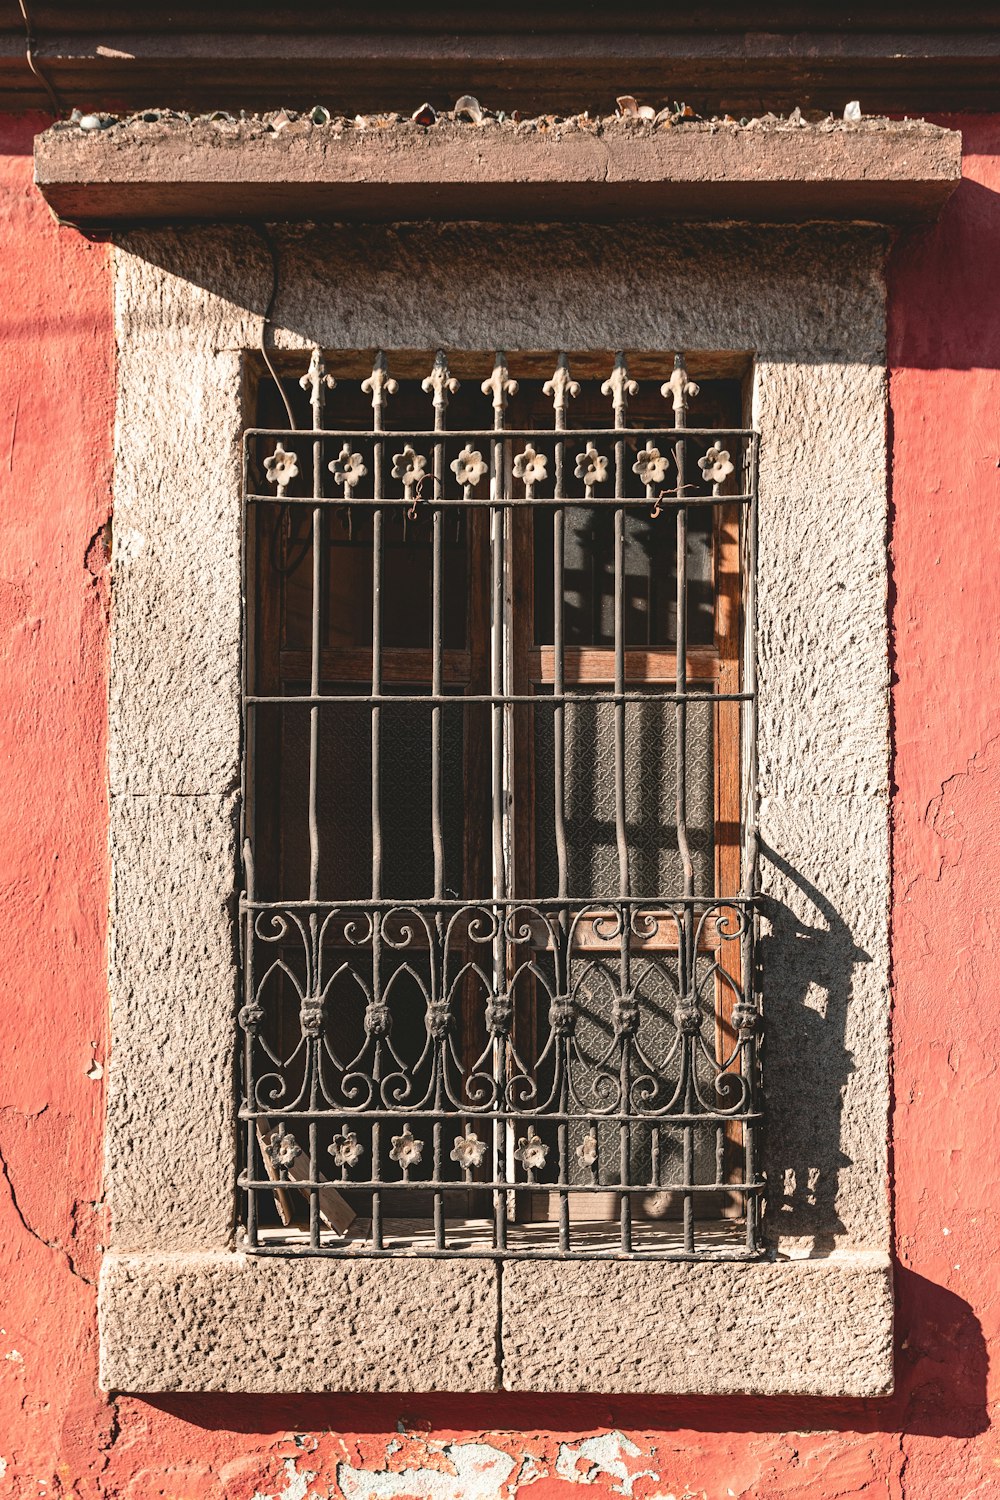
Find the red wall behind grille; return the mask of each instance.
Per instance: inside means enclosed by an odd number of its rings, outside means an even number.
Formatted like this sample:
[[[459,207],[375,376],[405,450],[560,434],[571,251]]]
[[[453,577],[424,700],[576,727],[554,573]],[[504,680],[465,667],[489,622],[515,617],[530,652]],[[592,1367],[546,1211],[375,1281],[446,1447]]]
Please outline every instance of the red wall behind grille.
[[[582,1483],[595,1499],[630,1493],[636,1500],[885,1496],[932,1500],[1000,1495],[1000,1446],[989,1425],[998,1390],[988,1357],[1000,1350],[998,1000],[1000,924],[992,898],[1000,862],[1000,297],[1000,119],[949,120],[966,130],[966,178],[936,227],[904,235],[890,261],[894,734],[894,1168],[899,1320],[898,1393],[886,1402],[510,1397],[120,1398],[110,1404],[95,1388],[94,1280],[103,1228],[100,1195],[101,1076],[106,1044],[106,578],[102,528],[109,514],[114,380],[109,251],[55,225],[31,184],[31,139],[44,120],[0,116],[0,872],[3,1005],[0,1026],[0,1494],[227,1500],[316,1496],[555,1500]]]

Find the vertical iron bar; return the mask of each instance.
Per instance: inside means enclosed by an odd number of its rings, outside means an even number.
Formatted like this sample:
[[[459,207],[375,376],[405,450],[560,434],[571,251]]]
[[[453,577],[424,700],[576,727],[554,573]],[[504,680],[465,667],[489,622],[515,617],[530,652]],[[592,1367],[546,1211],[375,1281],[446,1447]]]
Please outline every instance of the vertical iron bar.
[[[432,696],[434,700],[431,713],[431,800],[434,900],[438,902],[444,897],[445,869],[442,818],[442,677],[443,515],[438,504],[443,495],[444,443],[439,441],[433,445],[432,578]],[[458,389],[458,381],[449,374],[444,350],[438,350],[431,374],[422,382],[422,391],[432,395],[435,434],[445,432],[448,395]],[[444,1000],[443,948],[444,938],[443,915],[439,906],[434,913],[435,951],[430,954],[432,1002]],[[433,1220],[436,1249],[445,1249],[444,1195],[439,1189],[433,1192]],[[441,1181],[443,1160],[443,1121],[439,1114],[433,1122],[433,1172],[435,1181]],[[443,1037],[436,1045],[435,1109],[441,1111],[444,1105],[442,1072],[447,1039]]]
[[[251,724],[256,725],[245,705],[241,808],[244,890],[247,908],[243,918],[243,999],[245,1014],[240,1019],[245,1021],[243,1045],[243,1104],[248,1111],[253,1111],[255,1099],[254,1066],[254,1039],[257,1028],[250,1024],[255,1006],[255,914],[252,906],[255,896],[252,831],[249,825],[256,802],[250,797],[249,777]],[[251,643],[250,583],[248,575],[249,514],[245,498],[249,489],[249,447],[244,439],[242,459],[243,471],[241,517],[241,594],[243,605],[241,640],[241,675],[244,700],[254,685],[250,655]],[[245,1146],[247,1175],[250,1182],[260,1180],[258,1165],[260,1158],[255,1120],[249,1117],[246,1122]],[[247,1188],[247,1242],[252,1248],[258,1245],[258,1198],[256,1188]],[[266,1170],[260,1162],[260,1173]]]
[[[315,701],[321,690],[323,587],[324,506],[316,504],[312,516],[312,567],[310,693]],[[314,701],[310,708],[309,810],[309,900],[313,904],[319,900],[320,840],[318,813],[320,745],[320,706]],[[318,347],[313,347],[308,372],[300,379],[300,386],[309,391],[313,431],[323,431],[326,390],[334,386],[334,378],[326,373],[323,357]],[[320,1036],[310,1036],[307,1040],[307,1063],[309,1070],[309,1109],[314,1112],[320,1108],[319,1073]],[[310,994],[315,993],[319,969],[318,941],[319,913],[312,907],[309,913],[311,972]],[[315,1186],[308,1189],[310,1245],[315,1249],[320,1245],[321,1227],[319,1192]],[[312,442],[312,494],[318,500],[323,496],[322,439],[317,437]],[[317,1182],[319,1175],[318,1121],[313,1116],[308,1123],[310,1180]]]
[[[255,898],[255,885],[252,844],[248,836],[243,843],[243,854],[246,898],[248,905],[244,918],[244,1002],[247,1023],[256,1009],[254,931],[255,914],[251,904]],[[248,1023],[244,1030],[244,1106],[251,1111],[255,1108],[254,1060],[253,1050],[256,1026]],[[257,1123],[252,1117],[246,1120],[246,1153],[247,1171],[250,1181],[260,1180],[258,1169],[260,1151],[257,1139]],[[247,1241],[252,1248],[258,1245],[258,1197],[256,1188],[248,1188],[247,1193]]]
[[[554,827],[559,901],[564,903],[568,897],[568,854],[565,821],[565,644],[564,640],[565,490],[565,442],[558,436],[554,444],[553,527],[553,694],[555,699],[553,730],[554,759],[553,770]],[[544,384],[543,392],[553,397],[555,433],[565,433],[568,401],[579,394],[579,384],[571,379],[566,353],[560,351],[552,379]],[[566,1188],[568,1180],[569,1129],[564,1119],[557,1127],[559,1202],[559,1245],[562,1250],[570,1249],[569,1197]],[[556,994],[568,1002],[570,987],[570,956],[565,946],[570,923],[568,909],[562,904],[555,913],[559,939],[554,955]],[[558,1109],[564,1115],[568,1107],[568,1037],[560,1036],[557,1043],[557,1065],[560,1070]]]
[[[442,817],[442,707],[439,701],[442,691],[442,574],[443,552],[442,540],[443,514],[436,503],[432,515],[432,693],[435,700],[431,715],[433,888],[435,900],[443,898],[445,875]],[[440,967],[443,962],[443,918],[439,907],[435,912],[436,953],[430,956],[434,968],[431,976],[432,994],[437,999],[443,999],[444,977]],[[433,1197],[433,1216],[435,1245],[439,1250],[445,1248],[444,1194],[435,1190]],[[442,1179],[443,1141],[441,1116],[436,1116],[433,1125],[433,1169],[435,1182]],[[443,445],[435,442],[433,454],[433,479],[434,501],[440,498],[442,485]],[[446,387],[434,394],[434,426],[436,433],[444,430]],[[437,1059],[438,1074],[435,1087],[435,1109],[443,1108],[441,1069],[443,1057]],[[442,1053],[446,1044],[443,1039],[438,1050]],[[443,354],[439,353],[438,359],[443,365]]]
[[[676,700],[675,711],[676,741],[676,823],[678,851],[682,862],[684,902],[680,948],[680,1006],[686,1076],[684,1110],[688,1115],[694,1110],[694,1074],[697,1039],[693,1026],[697,1001],[695,990],[694,959],[695,916],[691,902],[694,892],[694,874],[687,829],[686,768],[687,686],[687,505],[678,503],[676,521]],[[688,398],[699,390],[688,378],[682,354],[677,353],[671,378],[662,386],[662,395],[672,397],[674,426],[679,433],[685,428]],[[694,1129],[688,1124],[682,1128],[683,1184],[687,1188],[694,1184]],[[677,501],[684,502],[686,486],[686,443],[680,436],[674,444]],[[694,1208],[693,1193],[683,1193],[683,1227],[684,1247],[689,1253],[694,1251]]]
[[[374,903],[380,900],[382,892],[381,758],[382,630],[383,509],[375,505],[372,515],[372,645],[371,792],[372,848],[371,882],[372,896],[372,999],[377,1010],[382,1004],[382,946],[381,915]],[[384,429],[384,408],[387,396],[396,393],[398,383],[389,377],[385,355],[378,350],[371,376],[362,383],[362,390],[372,395],[373,431],[380,434]],[[371,1238],[374,1249],[383,1249],[382,1192],[376,1187],[372,1190],[371,1213]],[[376,437],[373,447],[373,500],[383,499],[384,443]],[[372,1124],[372,1181],[381,1180],[381,1123],[376,1119]],[[383,1040],[378,1038],[375,1045],[374,1080],[380,1082]]]
[[[614,511],[614,671],[616,699],[614,709],[615,827],[619,874],[619,898],[620,996],[625,1005],[631,1005],[631,973],[630,966],[631,926],[634,915],[630,902],[630,880],[626,809],[625,751],[626,712],[625,694],[625,509],[619,504]],[[630,1186],[632,1133],[629,1119],[632,1083],[631,1030],[624,1026],[619,1033],[620,1059],[620,1106],[623,1117],[620,1127],[620,1181],[624,1190]],[[624,353],[618,352],[611,377],[602,386],[602,393],[612,396],[615,431],[620,433],[627,421],[627,397],[638,388],[628,377]],[[623,1190],[620,1197],[621,1248],[626,1254],[632,1251],[632,1207],[630,1194]],[[620,437],[615,440],[615,498],[620,501],[625,493],[625,441]]]
[[[745,576],[743,690],[751,696],[742,711],[747,717],[744,810],[746,826],[742,891],[748,900],[758,894],[757,749],[758,713],[757,649],[758,443],[755,435],[750,441],[748,487],[751,498],[746,523],[747,532]],[[757,921],[756,907],[750,906],[744,909],[744,933],[741,941],[742,1003],[748,1015],[756,1019],[755,976]],[[748,1108],[755,1111],[758,1097],[758,1059],[757,1033],[755,1028],[742,1046],[741,1066],[748,1091]],[[746,1248],[750,1253],[757,1250],[760,1203],[756,1192],[745,1195]],[[756,1173],[757,1126],[748,1121],[744,1126],[744,1182],[754,1182]]]
[[[508,397],[517,394],[518,383],[510,378],[505,353],[497,350],[492,375],[481,383],[482,393],[492,398],[494,436],[490,477],[491,639],[490,646],[491,714],[492,876],[496,932],[493,943],[492,991],[494,999],[507,1001],[508,969],[505,926],[507,910],[503,903],[507,895],[504,791],[505,733],[504,678],[505,642],[504,577],[505,498],[507,489],[503,435]],[[495,1182],[508,1181],[507,1152],[510,1123],[507,1087],[509,1036],[504,1032],[494,1042],[494,1065],[496,1081],[498,1118],[494,1121],[492,1142]],[[494,1192],[494,1246],[500,1251],[507,1247],[508,1192],[501,1188]]]

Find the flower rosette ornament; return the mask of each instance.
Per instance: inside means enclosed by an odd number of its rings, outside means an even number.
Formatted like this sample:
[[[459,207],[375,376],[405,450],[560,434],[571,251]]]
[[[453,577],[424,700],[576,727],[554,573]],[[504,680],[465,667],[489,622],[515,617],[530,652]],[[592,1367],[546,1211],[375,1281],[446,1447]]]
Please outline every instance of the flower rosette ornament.
[[[327,1148],[336,1165],[341,1168],[345,1177],[347,1169],[352,1168],[357,1165],[364,1153],[364,1147],[358,1140],[355,1132],[347,1130],[346,1127],[334,1135],[331,1145]]]
[[[535,1172],[544,1168],[550,1147],[540,1139],[535,1130],[534,1126],[530,1126],[527,1135],[519,1139],[513,1155],[524,1167],[529,1181],[533,1183]]]
[[[359,482],[368,472],[361,453],[351,451],[350,446],[345,442],[339,455],[328,464],[328,468],[333,477],[335,483],[343,488],[346,496],[355,489]]]
[[[458,1164],[467,1175],[482,1164],[486,1151],[486,1142],[477,1137],[471,1127],[467,1127],[464,1135],[456,1136],[450,1158]]]
[[[595,487],[606,482],[608,473],[608,459],[599,453],[593,441],[588,441],[585,450],[577,456],[574,472],[576,477],[583,481],[587,496],[591,495]]]
[[[297,456],[294,452],[285,450],[283,444],[278,442],[272,455],[264,460],[264,467],[268,481],[276,486],[277,494],[282,497],[286,492],[288,484],[299,475]]]
[[[583,1138],[576,1148],[576,1155],[580,1165],[589,1168],[596,1165],[598,1158],[598,1140],[594,1130],[590,1130]]]
[[[488,471],[488,466],[482,456],[481,452],[472,448],[471,444],[466,444],[457,457],[451,462],[450,467],[455,476],[457,483],[466,491],[471,491],[480,483]]]
[[[406,499],[412,499],[414,490],[421,485],[426,475],[427,459],[424,455],[418,454],[408,442],[401,453],[393,455],[392,477],[402,482]]]
[[[286,1129],[282,1123],[269,1135],[269,1151],[272,1162],[279,1171],[286,1172],[303,1153],[295,1138]]]
[[[718,444],[713,444],[698,461],[698,466],[701,470],[705,481],[713,486],[713,493],[718,493],[718,488],[734,471],[734,466],[729,453]]]
[[[423,1142],[414,1137],[408,1124],[399,1135],[393,1137],[389,1157],[398,1164],[402,1171],[404,1180],[408,1180],[408,1176],[410,1168],[419,1164],[423,1154]]]
[[[669,457],[662,454],[658,448],[647,442],[646,446],[637,453],[636,461],[632,466],[632,470],[639,478],[641,483],[646,486],[648,491],[664,483],[669,465]]]
[[[530,496],[535,485],[545,481],[547,469],[547,456],[537,452],[533,444],[528,443],[523,451],[515,456],[513,464],[513,476],[524,484],[526,495]]]

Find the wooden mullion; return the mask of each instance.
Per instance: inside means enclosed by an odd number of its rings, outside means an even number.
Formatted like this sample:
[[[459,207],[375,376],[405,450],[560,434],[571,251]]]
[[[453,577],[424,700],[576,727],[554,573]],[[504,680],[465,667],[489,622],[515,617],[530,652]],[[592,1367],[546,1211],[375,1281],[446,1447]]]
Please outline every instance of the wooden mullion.
[[[625,653],[626,685],[640,691],[642,686],[672,688],[676,673],[676,653],[666,648],[630,648]],[[567,647],[565,651],[565,678],[568,683],[610,683],[614,676],[614,652],[612,647]],[[717,675],[721,657],[715,647],[691,646],[687,651],[688,678],[692,683],[712,679]],[[527,653],[527,681],[538,684],[552,683],[554,676],[554,652],[551,646],[533,646]]]
[[[724,898],[738,895],[741,884],[742,779],[741,774],[741,704],[731,701],[716,703],[714,711],[715,769],[715,875],[717,896]],[[728,693],[740,691],[740,614],[741,600],[739,530],[740,517],[737,505],[717,508],[715,531],[716,587],[716,645],[719,655],[719,692]],[[737,1039],[731,1018],[742,981],[741,945],[736,939],[720,943],[717,959],[722,975],[716,981],[716,1054],[720,1066],[733,1050]],[[728,1181],[740,1179],[743,1147],[743,1127],[734,1121],[725,1127],[724,1171]],[[740,1215],[743,1206],[735,1193],[722,1203],[724,1215]],[[730,1072],[739,1073],[738,1063],[730,1066]]]
[[[490,819],[491,743],[489,711],[484,705],[469,705],[464,709],[463,764],[465,795],[464,864],[461,894],[470,901],[490,897],[492,841]],[[476,695],[490,692],[490,553],[489,512],[482,510],[469,513],[469,588],[467,625],[470,665],[467,690]],[[471,974],[461,986],[459,1048],[466,1076],[470,1075],[480,1050],[476,1043],[477,1030],[481,1026],[484,1001],[480,987]]]
[[[417,687],[429,684],[432,676],[432,652],[427,648],[385,647],[381,654],[383,682],[387,684]],[[372,666],[371,649],[362,648],[331,648],[323,651],[321,658],[321,677],[325,683],[370,683]],[[471,687],[473,657],[469,650],[445,649],[443,653],[442,675],[445,686]],[[284,683],[308,681],[310,660],[306,651],[284,650],[280,656],[280,676]]]
[[[513,823],[513,895],[530,898],[536,894],[535,803],[535,708],[528,704],[512,706],[513,738],[511,762],[514,768]],[[530,693],[532,686],[530,666],[534,640],[534,567],[533,516],[529,511],[510,511],[511,550],[513,693]],[[522,984],[514,997],[514,1041],[525,1056],[537,1056],[540,1043],[540,1029],[545,1025],[544,1006],[538,1003],[539,997]],[[530,1210],[530,1195],[515,1194],[515,1217]]]

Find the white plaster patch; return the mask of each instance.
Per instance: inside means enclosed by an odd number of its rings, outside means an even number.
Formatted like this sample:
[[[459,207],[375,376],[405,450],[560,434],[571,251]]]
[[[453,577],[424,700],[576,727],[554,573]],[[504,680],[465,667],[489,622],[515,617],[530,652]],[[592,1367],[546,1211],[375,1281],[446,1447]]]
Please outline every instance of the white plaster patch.
[[[127,562],[140,555],[146,548],[146,538],[143,533],[133,528],[122,528],[114,530],[113,537],[113,556],[115,565]]]
[[[305,1500],[310,1484],[317,1476],[315,1472],[297,1469],[295,1457],[289,1457],[284,1460],[284,1465],[287,1482],[284,1489],[271,1496],[257,1490],[250,1500]]]
[[[511,1455],[488,1444],[471,1442],[445,1445],[441,1450],[452,1464],[452,1473],[421,1467],[398,1471],[359,1469],[348,1463],[338,1465],[336,1478],[345,1500],[498,1500],[515,1467],[516,1461]]]
[[[640,1477],[660,1478],[656,1470],[641,1467],[631,1461],[650,1457],[620,1431],[612,1431],[605,1434],[588,1438],[576,1445],[566,1443],[560,1444],[555,1470],[561,1478],[579,1484],[594,1484],[606,1477],[620,1482],[611,1484],[613,1492],[628,1496],[632,1495],[635,1482]]]

